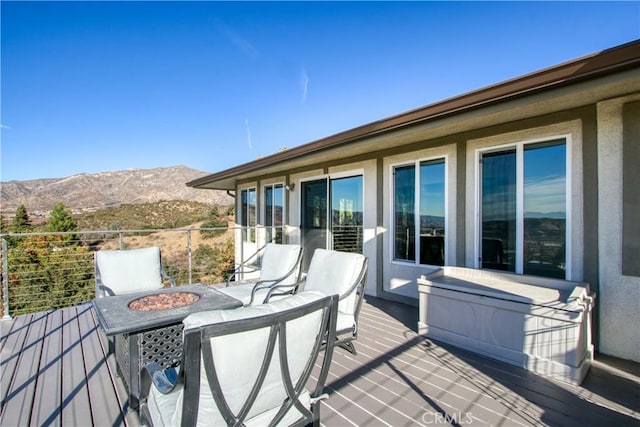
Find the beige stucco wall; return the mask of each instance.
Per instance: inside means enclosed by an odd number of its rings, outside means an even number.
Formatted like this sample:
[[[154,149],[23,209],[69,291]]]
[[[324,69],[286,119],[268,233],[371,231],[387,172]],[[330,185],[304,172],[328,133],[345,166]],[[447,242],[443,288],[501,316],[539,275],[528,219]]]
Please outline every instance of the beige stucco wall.
[[[622,162],[623,132],[622,107],[624,103],[639,100],[640,93],[632,97],[620,98],[599,103],[597,108],[598,128],[598,154],[599,254],[599,300],[600,352],[619,357],[640,362],[640,277],[622,276],[622,222],[623,216],[622,181]]]

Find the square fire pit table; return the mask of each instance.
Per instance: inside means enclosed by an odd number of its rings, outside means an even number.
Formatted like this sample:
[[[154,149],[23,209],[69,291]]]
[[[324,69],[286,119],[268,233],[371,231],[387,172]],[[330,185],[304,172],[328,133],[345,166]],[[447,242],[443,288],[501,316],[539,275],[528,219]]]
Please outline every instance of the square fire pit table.
[[[242,306],[242,302],[205,285],[195,284],[157,290],[126,294],[94,299],[93,304],[100,324],[107,336],[115,336],[115,352],[117,368],[123,379],[129,393],[131,409],[138,409],[140,374],[146,363],[155,362],[164,367],[172,366],[182,358],[182,320],[192,313],[209,310],[238,308]],[[174,301],[185,305],[174,308],[170,306]]]

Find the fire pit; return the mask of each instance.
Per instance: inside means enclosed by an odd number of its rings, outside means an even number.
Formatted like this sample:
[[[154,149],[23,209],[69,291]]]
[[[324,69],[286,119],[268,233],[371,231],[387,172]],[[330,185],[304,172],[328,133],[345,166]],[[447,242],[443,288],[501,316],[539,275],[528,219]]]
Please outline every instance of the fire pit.
[[[136,299],[129,303],[129,308],[138,311],[156,311],[172,309],[187,306],[196,302],[201,298],[198,294],[187,292],[175,292],[171,293],[162,293],[149,295]]]

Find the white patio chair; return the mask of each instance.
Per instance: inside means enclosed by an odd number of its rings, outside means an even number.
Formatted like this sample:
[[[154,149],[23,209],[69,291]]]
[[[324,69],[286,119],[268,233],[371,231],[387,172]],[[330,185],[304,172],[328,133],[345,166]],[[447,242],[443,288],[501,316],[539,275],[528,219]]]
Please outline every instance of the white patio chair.
[[[112,295],[117,295],[135,292],[160,289],[164,287],[164,279],[168,280],[172,287],[176,285],[174,280],[166,274],[162,265],[159,246],[138,249],[122,250],[102,250],[94,252],[96,298]]]
[[[241,273],[242,269],[246,268],[246,264],[238,267],[235,272],[230,275],[226,283],[226,287],[220,287],[216,289],[243,302],[244,305],[261,304],[266,296],[270,288],[279,284],[288,285],[295,285],[299,280],[301,263],[303,250],[298,244],[282,244],[268,243],[262,252],[261,261],[259,266],[254,268],[259,269],[259,277],[257,281],[241,282],[236,283],[229,280],[233,277]]]
[[[336,345],[346,349],[355,355],[357,351],[353,342],[357,339],[358,329],[358,320],[364,296],[364,287],[366,283],[368,260],[364,255],[323,249],[315,249],[309,268],[305,278],[298,286],[298,290],[311,291],[317,291],[327,295],[339,294],[339,300],[337,320]],[[278,285],[270,290],[265,301],[268,301],[280,292],[286,291],[287,285]]]
[[[102,250],[94,252],[95,284],[95,296],[99,298],[141,291],[149,291],[164,288],[164,279],[168,280],[171,287],[176,286],[175,280],[166,274],[162,265],[159,246],[138,249],[122,250]],[[116,342],[126,342],[122,335],[118,335],[108,338],[108,353],[116,353]]]
[[[162,369],[156,364],[148,364],[143,371],[140,414],[143,424],[151,426],[210,426],[235,425],[239,426],[298,425],[319,424],[319,400],[328,397],[323,391],[333,353],[333,346],[328,346],[321,362],[317,359],[323,342],[334,342],[337,296],[326,297],[318,292],[302,292],[296,295],[270,303],[231,310],[222,310],[194,313],[184,320],[183,356],[180,368]],[[316,362],[322,363],[321,369],[315,373],[316,380],[309,380]]]

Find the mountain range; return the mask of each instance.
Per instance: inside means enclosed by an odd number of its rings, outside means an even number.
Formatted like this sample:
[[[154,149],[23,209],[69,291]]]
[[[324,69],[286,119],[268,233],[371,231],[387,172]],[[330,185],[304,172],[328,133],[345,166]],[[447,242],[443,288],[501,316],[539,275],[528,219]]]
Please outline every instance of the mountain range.
[[[61,202],[75,213],[94,211],[102,208],[124,204],[135,204],[160,201],[179,200],[195,201],[210,204],[228,205],[233,203],[233,198],[224,191],[194,189],[186,186],[187,182],[206,175],[205,172],[182,166],[149,169],[132,169],[92,174],[79,174],[63,178],[4,182],[0,183],[0,212],[7,217],[12,217],[19,205],[23,204],[31,217],[46,217],[56,203]]]

